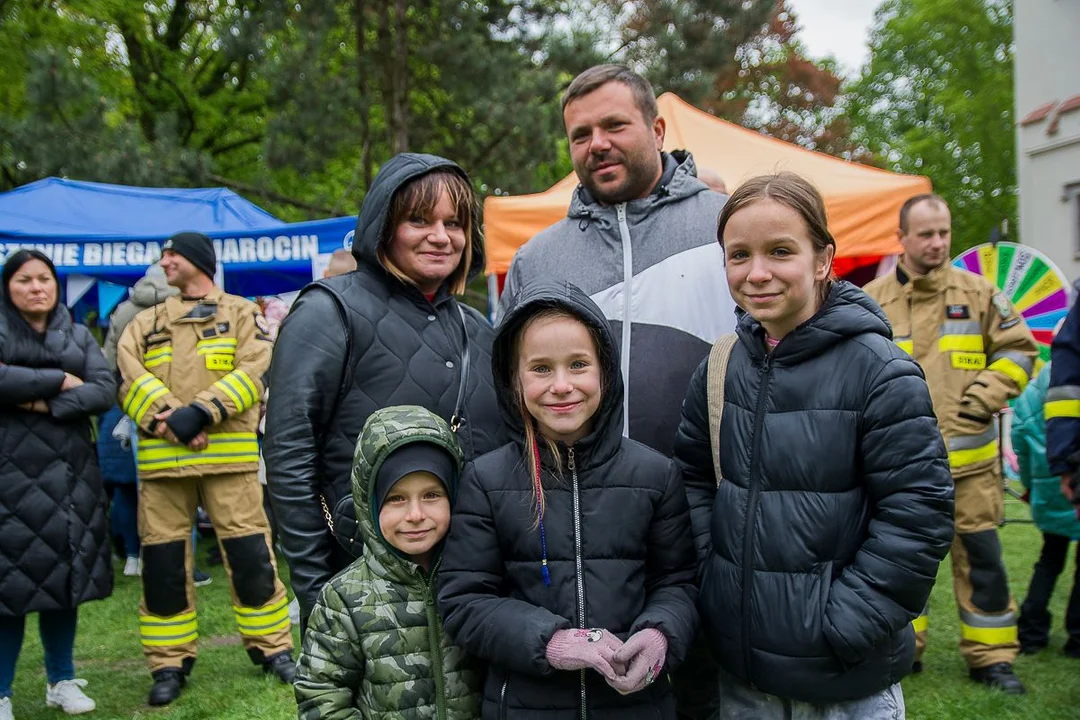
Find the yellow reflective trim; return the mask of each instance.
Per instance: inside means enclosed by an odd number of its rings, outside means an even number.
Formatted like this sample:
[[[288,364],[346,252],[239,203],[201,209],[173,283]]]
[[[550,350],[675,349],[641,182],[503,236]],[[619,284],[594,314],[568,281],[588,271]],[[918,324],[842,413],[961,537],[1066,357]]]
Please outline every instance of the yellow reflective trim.
[[[146,385],[157,379],[152,373],[145,373],[134,380],[128,391],[122,404],[124,411],[130,415],[130,410],[137,396],[141,398]]]
[[[152,404],[169,393],[168,388],[157,377],[150,373],[145,373],[134,382],[126,395],[123,405],[124,412],[140,424],[144,415]]]
[[[208,370],[215,371],[230,371],[234,369],[234,355],[207,354],[205,356],[205,365]]]
[[[254,405],[255,400],[253,395],[244,384],[242,380],[237,375],[236,370],[222,378],[220,382],[224,383],[230,387],[241,399],[241,406],[246,409]]]
[[[238,339],[231,337],[215,337],[199,340],[197,343],[197,347],[203,347],[207,345],[230,345],[234,347],[238,346]]]
[[[246,408],[237,390],[232,387],[225,380],[230,376],[226,376],[212,385],[225,394],[237,409],[237,411],[244,411]]]
[[[1071,399],[1065,400],[1056,400],[1046,402],[1044,406],[1044,419],[1048,420],[1052,418],[1080,418],[1080,400]]]
[[[289,601],[287,597],[275,603],[257,608],[249,608],[232,605],[234,612],[238,615],[243,615],[249,617],[259,617],[268,615],[276,612],[282,608],[287,608]]]
[[[990,628],[986,627],[975,627],[961,622],[961,635],[963,639],[986,645],[999,645],[1014,644],[1018,642],[1018,630],[1016,626]]]
[[[968,465],[987,460],[992,459],[997,457],[997,443],[995,441],[977,448],[949,451],[949,466],[954,468],[961,466]]]
[[[238,614],[236,616],[236,621],[239,628],[242,632],[246,630],[254,631],[258,631],[265,628],[279,625],[283,620],[287,622],[289,620],[288,613],[288,607],[284,607],[273,613],[263,617],[248,617]]]
[[[986,369],[986,356],[984,353],[962,352],[950,352],[951,365],[954,369],[973,370],[981,370]]]
[[[939,337],[939,350],[942,352],[967,352],[980,353],[984,352],[984,347],[982,335],[970,335],[950,334]]]
[[[900,349],[913,356],[914,352],[912,339],[898,339],[894,341]]]
[[[193,620],[188,622],[171,625],[141,624],[140,633],[142,637],[147,638],[162,639],[175,637],[190,634],[197,631],[197,621]]]
[[[167,363],[172,363],[172,355],[170,354],[149,360],[144,360],[144,367],[151,369]]]
[[[929,618],[927,615],[920,615],[911,622],[912,626],[915,632],[925,632],[928,630]]]
[[[196,641],[199,636],[196,631],[186,635],[173,638],[162,639],[140,638],[140,643],[145,647],[165,647],[185,645]]]
[[[227,355],[235,355],[236,351],[236,347],[227,345],[209,345],[207,346],[201,346],[197,348],[197,354],[200,355],[216,354]]]
[[[174,625],[197,619],[197,613],[194,611],[189,613],[166,617],[149,615],[139,615],[140,624],[152,625]]]
[[[218,465],[240,463],[258,463],[259,451],[255,433],[221,433],[208,435],[208,447],[201,451],[193,451],[185,446],[173,444],[161,439],[150,439],[140,442],[137,457],[137,466],[140,471],[149,471],[205,465]]]
[[[245,371],[241,369],[237,369],[232,374],[244,388],[251,399],[251,406],[255,405],[258,400],[258,394],[256,385]]]
[[[144,355],[144,359],[152,359],[164,355],[172,355],[172,345],[165,345],[153,349],[149,349]]]
[[[1000,358],[991,363],[988,369],[1001,373],[1014,380],[1022,392],[1029,381],[1028,375],[1023,368],[1011,359],[1007,358]]]
[[[284,618],[264,627],[253,628],[239,625],[238,629],[241,635],[252,637],[263,636],[286,630],[290,627],[290,622],[287,609],[282,612],[284,612]]]

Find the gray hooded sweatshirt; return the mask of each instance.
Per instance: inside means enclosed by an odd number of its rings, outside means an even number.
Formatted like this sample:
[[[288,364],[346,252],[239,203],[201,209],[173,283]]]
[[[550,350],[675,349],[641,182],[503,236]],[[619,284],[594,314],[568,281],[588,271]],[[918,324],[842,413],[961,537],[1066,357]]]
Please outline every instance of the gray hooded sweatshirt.
[[[117,345],[123,331],[127,325],[139,312],[162,302],[168,297],[179,293],[178,289],[168,285],[162,268],[156,264],[149,267],[143,277],[139,279],[131,290],[129,299],[118,305],[110,316],[108,329],[103,348],[106,359],[112,371],[117,372]]]
[[[499,316],[521,286],[536,278],[570,282],[582,289],[604,312],[619,343],[622,373],[627,391],[624,400],[624,434],[671,457],[681,405],[692,375],[718,336],[735,331],[735,306],[727,287],[721,249],[716,239],[716,222],[726,197],[712,191],[697,177],[693,157],[686,151],[662,154],[664,169],[660,183],[648,197],[612,206],[599,203],[580,184],[575,192],[566,218],[535,236],[517,252],[509,268]]]

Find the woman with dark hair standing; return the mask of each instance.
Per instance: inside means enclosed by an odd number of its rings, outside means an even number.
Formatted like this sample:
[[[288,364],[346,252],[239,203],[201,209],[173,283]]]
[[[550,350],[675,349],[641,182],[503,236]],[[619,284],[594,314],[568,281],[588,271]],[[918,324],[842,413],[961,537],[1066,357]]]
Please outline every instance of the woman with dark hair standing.
[[[0,720],[13,718],[10,695],[27,613],[38,612],[48,683],[45,703],[73,715],[91,711],[96,704],[81,691],[86,681],[75,679],[73,657],[78,604],[111,595],[113,578],[106,515],[106,499],[91,440],[90,417],[109,409],[117,389],[102,352],[85,326],[74,324],[66,308],[59,305],[59,281],[49,256],[35,250],[19,250],[8,257],[2,269],[3,296],[0,305]]]
[[[497,406],[490,365],[494,330],[480,313],[455,298],[484,267],[483,244],[474,192],[466,173],[451,161],[431,155],[403,153],[385,162],[369,189],[359,214],[352,249],[358,269],[310,284],[301,293],[281,327],[272,362],[264,448],[268,489],[277,520],[278,536],[290,567],[293,590],[300,603],[303,626],[323,585],[360,553],[350,482],[353,449],[366,420],[375,410],[394,405],[420,405],[450,422],[467,460],[503,445],[507,437]]]
[[[709,643],[719,663],[719,718],[866,720],[893,720],[905,714],[899,680],[911,670],[915,647],[911,622],[923,607],[952,538],[953,487],[946,453],[920,367],[891,341],[891,329],[879,306],[857,287],[831,278],[835,247],[819,192],[799,175],[782,173],[750,179],[734,191],[718,218],[718,230],[730,292],[739,307],[735,345],[723,381],[723,409],[718,432],[710,432],[709,363],[705,360],[691,380],[675,445],[675,460],[684,472],[700,566],[699,608]],[[719,453],[720,477],[714,470],[714,451]]]

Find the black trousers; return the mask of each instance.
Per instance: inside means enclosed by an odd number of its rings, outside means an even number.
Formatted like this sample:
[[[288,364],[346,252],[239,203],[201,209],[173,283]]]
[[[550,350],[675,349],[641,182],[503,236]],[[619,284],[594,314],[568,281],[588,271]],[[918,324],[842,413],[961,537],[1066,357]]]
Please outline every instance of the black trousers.
[[[1020,644],[1026,650],[1036,650],[1048,646],[1052,617],[1048,607],[1058,577],[1064,569],[1071,540],[1066,537],[1043,532],[1043,544],[1040,556],[1036,563],[1026,598],[1021,607],[1018,629]],[[1080,657],[1080,553],[1078,553],[1073,584],[1064,623],[1069,636],[1064,652]]]

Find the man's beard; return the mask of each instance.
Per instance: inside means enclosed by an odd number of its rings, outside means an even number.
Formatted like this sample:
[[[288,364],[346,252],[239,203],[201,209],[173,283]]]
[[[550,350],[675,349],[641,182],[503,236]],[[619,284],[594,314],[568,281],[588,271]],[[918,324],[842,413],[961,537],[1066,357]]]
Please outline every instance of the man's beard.
[[[586,173],[582,173],[579,168],[575,168],[579,179],[593,197],[604,204],[611,205],[619,204],[643,197],[652,189],[656,167],[637,158],[619,153],[609,153],[600,159],[590,162],[590,164],[600,164],[608,160],[618,160],[623,166],[626,176],[622,184],[613,191],[602,191],[595,179],[595,173],[586,167]]]

